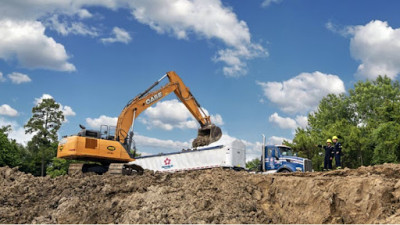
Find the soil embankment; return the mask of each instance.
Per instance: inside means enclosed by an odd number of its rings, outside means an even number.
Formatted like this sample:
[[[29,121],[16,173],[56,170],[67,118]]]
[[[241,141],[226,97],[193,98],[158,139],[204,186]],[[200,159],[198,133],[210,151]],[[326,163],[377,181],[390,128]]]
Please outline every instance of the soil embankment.
[[[400,165],[387,164],[373,167],[364,167],[354,170],[344,170],[321,173],[301,173],[264,175],[218,169],[169,174],[146,171],[144,175],[124,176],[90,174],[52,178],[46,177],[34,177],[6,167],[0,168],[0,223],[254,223],[400,223]]]

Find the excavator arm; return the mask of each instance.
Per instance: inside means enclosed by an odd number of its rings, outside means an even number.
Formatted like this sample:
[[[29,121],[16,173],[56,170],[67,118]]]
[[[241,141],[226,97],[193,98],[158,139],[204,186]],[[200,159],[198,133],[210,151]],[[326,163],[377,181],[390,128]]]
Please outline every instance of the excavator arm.
[[[135,119],[145,110],[171,93],[174,92],[178,98],[186,107],[198,122],[200,125],[197,138],[192,143],[193,147],[197,147],[207,145],[220,139],[222,135],[221,129],[213,124],[211,123],[210,116],[206,115],[200,105],[191,93],[189,89],[175,72],[170,71],[142,93],[137,96],[126,105],[119,116],[116,129],[116,140],[125,143],[129,141],[128,138],[132,138],[133,132],[129,135],[129,131],[133,129]],[[151,91],[155,87],[167,76],[169,80],[169,83],[157,90]]]

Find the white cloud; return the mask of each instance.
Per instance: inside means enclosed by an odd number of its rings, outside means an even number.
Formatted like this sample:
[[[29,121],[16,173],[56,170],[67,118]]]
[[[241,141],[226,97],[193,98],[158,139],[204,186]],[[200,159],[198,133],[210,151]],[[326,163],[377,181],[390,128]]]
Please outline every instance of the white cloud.
[[[130,1],[133,16],[140,22],[148,25],[159,33],[168,33],[173,35],[179,39],[188,39],[191,33],[207,39],[216,39],[221,41],[225,44],[227,48],[219,51],[214,59],[217,62],[221,62],[225,63],[223,70],[226,76],[238,76],[246,73],[246,60],[256,57],[264,56],[268,55],[267,51],[260,45],[252,42],[250,33],[246,22],[239,20],[231,8],[224,6],[220,0],[172,0],[170,1],[158,0],[152,1]]]
[[[13,60],[15,57],[23,67],[30,68],[42,68],[63,71],[75,71],[75,66],[68,62],[68,56],[63,45],[55,42],[54,39],[45,35],[45,28],[41,22],[35,21],[19,21],[7,19],[0,19],[0,58],[7,60]]]
[[[6,104],[2,104],[4,105],[0,105],[0,115],[3,115],[13,117],[18,116],[18,111],[14,109],[10,106]]]
[[[47,26],[51,29],[56,31],[62,35],[65,36],[70,34],[86,36],[95,37],[97,37],[99,34],[96,28],[87,26],[81,22],[76,22],[60,21],[58,16],[54,15],[46,21],[46,26]]]
[[[94,16],[87,10],[85,9],[79,9],[77,13],[77,16],[78,14],[79,18],[84,19],[90,18]]]
[[[128,43],[131,41],[131,37],[129,33],[125,30],[121,28],[117,27],[114,27],[112,32],[114,36],[114,37],[107,38],[103,38],[100,40],[104,43],[112,43],[119,42],[127,44]]]
[[[60,103],[56,102],[57,103],[60,105],[60,108],[63,113],[64,117],[64,122],[68,122],[67,117],[73,116],[77,115],[76,114],[70,106],[65,106]],[[39,98],[35,98],[34,104],[37,105],[41,103],[44,99],[54,99],[53,96],[50,95],[45,93]]]
[[[282,117],[278,115],[278,113],[274,112],[269,118],[269,122],[273,123],[283,129],[293,129],[297,128],[297,124],[295,120],[291,118],[287,117]]]
[[[365,25],[351,26],[341,27],[330,22],[326,23],[326,28],[345,37],[350,38],[350,52],[352,57],[356,60],[360,61],[361,63],[358,67],[355,75],[361,78],[375,79],[380,75],[386,75],[394,80],[400,72],[400,28],[391,28],[386,21],[374,20]]]
[[[259,44],[253,42],[246,22],[237,18],[231,7],[224,6],[221,0],[154,0],[150,1],[144,0],[131,1],[127,0],[75,0],[53,1],[37,1],[9,0],[3,1],[0,10],[0,20],[24,21],[30,26],[36,24],[43,26],[39,21],[47,21],[46,25],[64,35],[71,34],[87,35],[93,37],[99,35],[98,29],[86,25],[79,21],[93,16],[86,8],[95,7],[102,7],[113,10],[122,9],[129,9],[136,20],[149,26],[157,32],[162,34],[166,33],[174,36],[179,39],[188,39],[192,35],[209,40],[214,39],[222,42],[224,47],[217,51],[213,61],[224,63],[223,71],[226,76],[239,76],[247,73],[247,65],[246,61],[256,57],[268,56],[267,50]],[[55,43],[54,40],[44,35],[44,32],[40,32],[42,36],[42,44],[49,40],[53,41],[53,51],[58,51],[57,58],[45,64],[46,60],[41,60],[40,63],[33,62],[29,65],[29,60],[22,60],[21,64],[30,68],[44,68],[65,71],[74,71],[75,67],[67,62],[68,58],[62,45]],[[119,41],[127,44],[131,39],[128,33],[120,29],[114,28],[115,37],[100,39],[104,42],[114,42]],[[59,16],[64,16],[68,21],[58,21]],[[22,36],[27,43],[32,40],[28,37]],[[21,50],[11,49],[19,55]],[[50,18],[57,18],[53,22]],[[33,43],[29,46],[37,46]],[[48,55],[45,51],[42,55]],[[40,47],[36,49],[44,49]]]
[[[3,82],[7,80],[5,79],[2,72],[0,72],[0,82]]]
[[[19,84],[24,83],[31,82],[31,80],[29,76],[28,75],[16,72],[12,72],[14,73],[8,74],[8,78],[10,79],[12,83]]]
[[[299,127],[304,128],[306,127],[308,123],[307,118],[306,116],[299,116],[299,115],[294,119],[293,119],[289,117],[282,117],[276,112],[269,117],[269,122],[270,122],[278,126],[283,129],[290,129],[294,130]]]
[[[65,117],[70,116],[75,116],[76,114],[72,109],[70,106],[63,106],[62,109],[63,113]]]
[[[176,128],[183,129],[197,129],[199,126],[198,122],[196,121],[184,104],[175,99],[171,99],[173,100],[162,101],[155,104],[155,106],[150,107],[145,111],[143,113],[143,117],[140,118],[140,121],[147,126],[148,129],[159,128],[165,130],[171,130]],[[217,114],[215,115],[211,115],[211,121],[216,125],[223,125],[223,120],[221,115]],[[203,109],[207,115],[209,115],[207,110]]]
[[[274,3],[277,4],[278,4],[282,2],[282,0],[264,0],[262,4],[262,7],[267,7]]]
[[[386,75],[394,80],[400,72],[400,28],[394,29],[387,24],[389,23],[376,20],[362,26],[354,26],[351,33],[353,36],[350,42],[350,50],[353,58],[362,61],[357,70],[357,75],[365,78],[374,79],[380,75]]]
[[[40,104],[44,99],[54,99],[51,95],[47,94],[41,94],[43,95],[39,98],[35,98],[34,103],[36,105]]]
[[[337,94],[344,93],[345,89],[343,81],[336,75],[326,74],[317,71],[312,73],[302,73],[295,77],[283,82],[256,82],[263,88],[264,95],[267,99],[278,106],[283,111],[289,113],[307,113],[312,110],[316,109],[321,99],[328,94]]]
[[[298,127],[302,128],[306,128],[308,125],[308,118],[307,116],[303,116],[297,115],[295,119],[298,125]]]
[[[287,138],[284,137],[272,136],[268,138],[267,143],[267,144],[276,145],[280,145],[284,142],[283,141],[287,140],[285,141],[291,142],[291,140]]]
[[[95,129],[99,129],[101,125],[116,126],[118,119],[117,117],[110,117],[103,115],[99,116],[101,117],[95,118],[86,118],[86,122],[90,127]]]
[[[12,130],[9,133],[8,137],[11,139],[15,139],[17,143],[19,143],[25,146],[27,145],[27,144],[32,138],[35,134],[25,134],[25,130],[23,126],[21,126],[15,121],[8,120],[2,117],[0,117],[0,127],[10,125]]]
[[[220,126],[224,125],[224,122],[221,115],[219,114],[215,114],[217,115],[211,115],[210,118],[212,123],[218,126]]]
[[[156,128],[160,128],[164,130],[171,130],[175,128],[184,129],[197,129],[198,127],[197,122],[193,118],[193,117],[187,109],[182,103],[175,99],[172,100],[162,101],[155,104],[155,106],[149,107],[143,114],[144,117],[140,118],[140,121],[146,125],[148,129]]]
[[[190,148],[191,146],[191,142],[187,141],[188,142],[184,142],[169,140],[165,140],[139,135],[135,135],[134,138],[136,145],[137,148],[139,149],[143,147],[154,148],[166,150],[181,151],[179,150]]]

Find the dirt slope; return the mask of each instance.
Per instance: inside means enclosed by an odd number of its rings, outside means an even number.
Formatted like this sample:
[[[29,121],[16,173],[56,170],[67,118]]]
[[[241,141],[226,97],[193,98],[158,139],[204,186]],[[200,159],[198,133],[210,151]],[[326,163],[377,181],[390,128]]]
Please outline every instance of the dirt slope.
[[[48,177],[34,177],[6,167],[0,168],[0,223],[400,223],[400,165],[387,164],[373,167],[363,167],[356,170],[345,170],[322,173],[306,173],[262,175],[218,169],[170,174],[153,173],[148,171],[142,176],[127,176],[95,175],[65,176],[52,179]]]

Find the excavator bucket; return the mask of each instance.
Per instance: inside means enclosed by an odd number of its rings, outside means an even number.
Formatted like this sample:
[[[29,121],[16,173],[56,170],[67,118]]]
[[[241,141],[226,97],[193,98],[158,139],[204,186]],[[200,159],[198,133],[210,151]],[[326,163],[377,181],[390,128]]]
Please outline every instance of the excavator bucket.
[[[222,134],[222,133],[221,129],[217,126],[213,124],[206,126],[199,129],[198,130],[198,135],[196,139],[192,142],[192,145],[194,148],[208,145],[219,140],[221,138]]]

